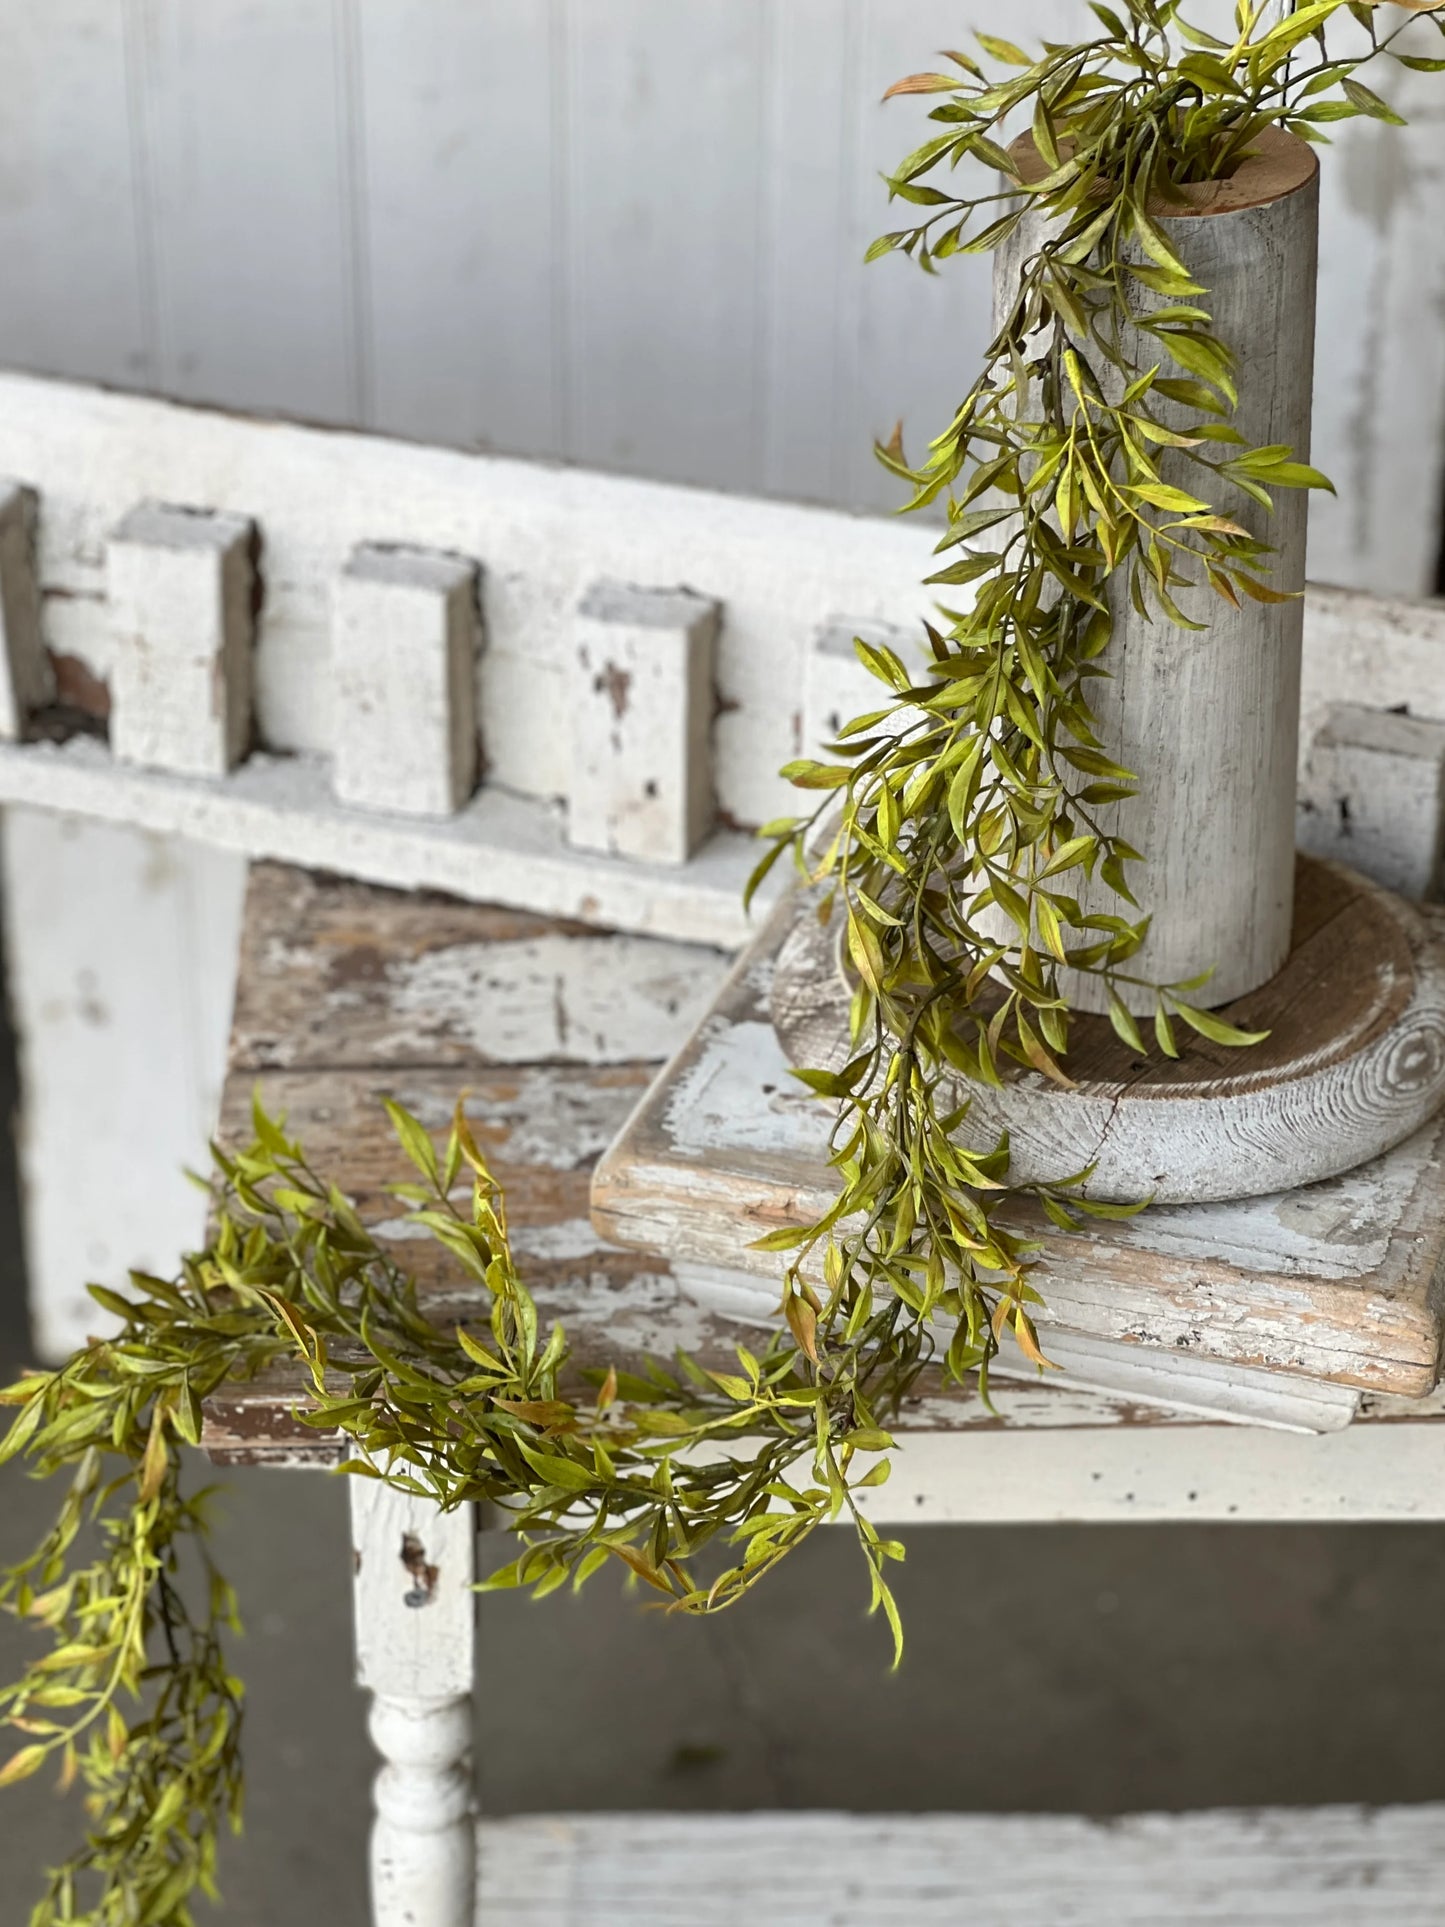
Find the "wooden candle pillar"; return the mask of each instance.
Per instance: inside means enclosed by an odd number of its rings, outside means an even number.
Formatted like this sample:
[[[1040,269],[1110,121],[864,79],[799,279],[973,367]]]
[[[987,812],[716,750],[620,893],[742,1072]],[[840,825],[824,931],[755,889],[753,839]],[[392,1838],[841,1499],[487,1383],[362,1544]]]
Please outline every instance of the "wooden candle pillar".
[[[1233,608],[1203,584],[1177,597],[1186,615],[1207,625],[1201,632],[1179,628],[1161,614],[1146,622],[1131,605],[1126,565],[1109,585],[1114,633],[1089,696],[1106,750],[1139,778],[1138,795],[1100,811],[1100,821],[1143,852],[1130,877],[1153,922],[1131,972],[1162,983],[1186,980],[1213,965],[1214,975],[1195,1000],[1218,1007],[1244,995],[1278,973],[1290,950],[1293,903],[1296,766],[1303,608],[1300,600]],[[1231,179],[1187,188],[1188,208],[1159,202],[1150,211],[1205,294],[1216,334],[1236,352],[1239,401],[1232,423],[1250,446],[1284,444],[1309,459],[1318,222],[1318,167],[1310,147],[1282,130],[1270,129]],[[1273,548],[1269,585],[1296,596],[1304,586],[1307,499],[1303,490],[1277,490],[1274,515],[1199,469],[1186,450],[1157,450],[1162,478],[1207,500]],[[1047,233],[1044,218],[1032,210],[996,257],[995,318],[1009,312],[1023,270]],[[1153,336],[1124,331],[1124,358],[1144,369],[1163,359],[1165,375],[1179,375]],[[1067,994],[1083,1010],[1107,1007],[1101,980],[1075,974]],[[1130,914],[1107,886],[1097,883],[1078,892],[1086,911]],[[1199,418],[1199,412],[1155,399],[1161,419],[1173,427]],[[1028,136],[1012,150],[1022,166],[1043,171]],[[1153,1009],[1153,993],[1120,989],[1141,1013]],[[1139,309],[1164,305],[1141,286],[1135,291]],[[1229,450],[1210,446],[1200,451],[1217,459]]]

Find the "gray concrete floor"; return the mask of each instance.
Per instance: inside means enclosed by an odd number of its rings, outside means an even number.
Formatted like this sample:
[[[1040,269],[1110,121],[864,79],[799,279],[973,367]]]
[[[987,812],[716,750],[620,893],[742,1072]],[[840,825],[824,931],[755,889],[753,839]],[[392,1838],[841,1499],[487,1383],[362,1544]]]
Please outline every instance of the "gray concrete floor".
[[[478,1750],[481,1797],[487,1811],[753,1806],[1114,1812],[1240,1803],[1403,1802],[1445,1798],[1445,1651],[1433,1634],[1445,1615],[1445,1536],[1433,1528],[1132,1528],[916,1529],[899,1585],[911,1644],[902,1673],[889,1677],[881,1634],[863,1617],[860,1575],[844,1534],[817,1539],[744,1608],[702,1625],[661,1619],[602,1578],[579,1600],[482,1599]],[[237,1657],[250,1686],[248,1832],[227,1858],[224,1921],[239,1927],[361,1927],[369,1761],[361,1701],[351,1686],[345,1490],[322,1475],[252,1472],[228,1475],[219,1551],[240,1587],[248,1634]],[[21,1927],[37,1870],[73,1839],[74,1809],[34,1782],[0,1797],[0,1927]],[[0,1559],[42,1529],[50,1495],[9,1468],[0,1477]],[[24,1634],[0,1624],[0,1672],[12,1677]]]

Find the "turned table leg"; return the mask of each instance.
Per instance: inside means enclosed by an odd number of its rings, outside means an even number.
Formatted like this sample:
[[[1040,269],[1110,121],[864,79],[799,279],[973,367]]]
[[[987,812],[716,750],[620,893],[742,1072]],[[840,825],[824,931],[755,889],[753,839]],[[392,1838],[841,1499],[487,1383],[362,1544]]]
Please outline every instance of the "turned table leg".
[[[475,1517],[470,1506],[445,1515],[435,1505],[359,1478],[351,1481],[357,1681],[374,1695],[368,1727],[383,1762],[376,1778],[370,1865],[374,1927],[474,1927],[475,1835],[470,1751],[474,1642]]]

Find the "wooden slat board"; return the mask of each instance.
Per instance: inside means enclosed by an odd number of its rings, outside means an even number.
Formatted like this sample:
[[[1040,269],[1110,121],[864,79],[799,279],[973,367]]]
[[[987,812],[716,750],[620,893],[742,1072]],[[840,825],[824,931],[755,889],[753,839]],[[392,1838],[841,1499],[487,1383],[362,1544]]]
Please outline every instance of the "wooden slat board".
[[[1158,1208],[1127,1224],[1100,1224],[1065,1238],[1038,1221],[1045,1242],[1042,1325],[1321,1379],[1417,1397],[1434,1385],[1440,1348],[1440,1312],[1434,1286],[1445,1242],[1445,1193],[1440,1182],[1442,1124],[1437,1120],[1380,1161],[1297,1193],[1240,1202]],[[699,1263],[776,1275],[776,1259],[744,1248],[749,1237],[820,1214],[834,1190],[825,1161],[828,1112],[793,1080],[769,1015],[770,975],[793,910],[784,903],[736,967],[708,1017],[609,1152],[594,1182],[594,1219],[610,1238]]]
[[[527,1927],[673,1927],[684,1914],[691,1927],[728,1927],[745,1918],[779,1927],[1125,1927],[1374,1927],[1437,1927],[1445,1872],[1445,1807],[1418,1807],[1204,1812],[1095,1821],[1072,1816],[900,1815],[819,1813],[542,1815],[485,1822],[478,1828],[478,1923]]]

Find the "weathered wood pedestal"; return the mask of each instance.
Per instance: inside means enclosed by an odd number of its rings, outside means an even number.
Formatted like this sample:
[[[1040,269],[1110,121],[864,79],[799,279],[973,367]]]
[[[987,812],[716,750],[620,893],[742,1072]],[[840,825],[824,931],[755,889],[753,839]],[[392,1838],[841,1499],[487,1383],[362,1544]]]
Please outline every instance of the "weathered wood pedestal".
[[[773,1927],[950,1927],[960,1919],[1019,1927],[1059,1918],[1064,1896],[1079,1927],[1174,1921],[1236,1927],[1306,1919],[1312,1927],[1426,1927],[1438,1920],[1445,1865],[1440,1808],[1147,1816],[1105,1826],[1061,1817],[593,1815],[474,1820],[469,1772],[476,1520],[355,1486],[359,1676],[374,1697],[373,1734],[382,1757],[372,1862],[376,1927],[675,1927],[725,1927],[750,1916]],[[582,1362],[690,1351],[721,1363],[744,1321],[771,1321],[771,1291],[698,1264],[694,1214],[658,1227],[676,1261],[617,1248],[589,1220],[591,1169],[654,1079],[660,1055],[683,1046],[727,981],[730,960],[720,952],[258,866],[251,877],[223,1130],[242,1135],[255,1082],[374,1222],[395,1221],[396,1152],[375,1096],[389,1090],[441,1133],[458,1091],[507,1188],[519,1252],[545,1317],[560,1317]],[[1140,1254],[1116,1315],[1122,1324],[1172,1313],[1206,1388],[1167,1397],[1146,1369],[1134,1387],[1090,1388],[1145,1348],[1082,1330],[1084,1312],[1104,1303],[1097,1255],[1055,1273],[1049,1295],[1075,1318],[1069,1373],[1002,1388],[997,1417],[971,1395],[925,1396],[905,1416],[893,1480],[870,1496],[877,1517],[904,1523],[1229,1520],[1445,1521],[1445,1401],[1352,1384],[1320,1389],[1288,1363],[1342,1343],[1349,1296],[1388,1336],[1386,1381],[1421,1386],[1433,1367],[1425,1203],[1440,1190],[1436,1144],[1428,1132],[1394,1155],[1390,1186],[1342,1178],[1271,1206],[1196,1206],[1191,1236]],[[656,1183],[694,1155],[682,1136],[736,1120],[729,1157],[754,1189],[740,1222],[763,1228],[788,1206],[776,1133],[811,1134],[816,1184],[821,1110],[792,1083],[766,1011],[766,973],[755,965],[733,984],[673,1072],[692,1095],[672,1113]],[[282,1374],[212,1400],[205,1443],[218,1461],[324,1469],[338,1450],[293,1417],[302,1382]],[[1226,1274],[1243,1211],[1273,1210],[1281,1235],[1275,1271],[1254,1279],[1255,1305]],[[438,1320],[469,1316],[468,1294],[436,1264],[430,1244],[404,1245]],[[1267,1360],[1255,1379],[1220,1358],[1224,1330],[1258,1323]]]

